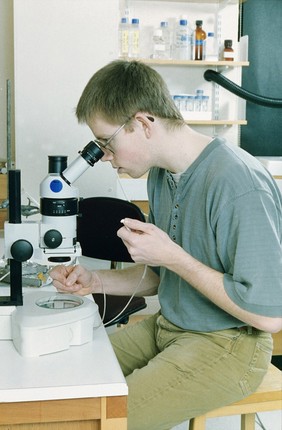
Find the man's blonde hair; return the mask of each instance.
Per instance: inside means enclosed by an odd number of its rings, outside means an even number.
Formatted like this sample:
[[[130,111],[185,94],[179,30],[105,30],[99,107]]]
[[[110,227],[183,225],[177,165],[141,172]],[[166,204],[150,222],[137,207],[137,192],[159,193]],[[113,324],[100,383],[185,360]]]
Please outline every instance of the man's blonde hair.
[[[88,82],[81,96],[76,109],[76,114],[79,122],[86,123],[94,116],[100,116],[105,120],[113,124],[122,124],[130,120],[138,112],[143,112],[162,119],[172,127],[183,125],[184,121],[179,111],[176,107],[173,101],[166,84],[161,76],[152,68],[141,62],[135,61],[115,60],[97,71]]]

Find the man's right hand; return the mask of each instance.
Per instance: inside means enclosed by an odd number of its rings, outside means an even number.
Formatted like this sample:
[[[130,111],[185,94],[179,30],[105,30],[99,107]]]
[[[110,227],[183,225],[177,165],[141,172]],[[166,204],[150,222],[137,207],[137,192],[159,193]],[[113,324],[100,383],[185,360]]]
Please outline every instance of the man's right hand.
[[[100,289],[101,285],[100,279],[95,272],[91,272],[86,269],[80,265],[72,266],[68,266],[60,265],[53,268],[50,273],[50,276],[53,280],[53,285],[59,292],[75,294],[84,296],[85,295],[92,294],[95,290]]]

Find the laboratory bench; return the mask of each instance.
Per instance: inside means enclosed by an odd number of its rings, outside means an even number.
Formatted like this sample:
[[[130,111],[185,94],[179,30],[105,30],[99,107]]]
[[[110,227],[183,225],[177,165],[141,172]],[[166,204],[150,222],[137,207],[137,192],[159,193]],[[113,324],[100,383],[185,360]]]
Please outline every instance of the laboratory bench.
[[[107,430],[126,430],[126,411],[127,386],[103,326],[101,326],[95,331],[93,341],[84,345],[73,347],[64,351],[37,357],[27,358],[21,356],[15,349],[12,341],[0,341],[1,366],[0,371],[0,430],[52,429],[65,429],[72,430],[76,429]],[[31,426],[36,423],[36,427]]]
[[[17,352],[11,340],[0,340],[0,430],[92,430],[127,430],[127,402],[128,388],[103,324],[94,329],[93,341],[79,346],[72,346],[66,350],[37,357],[24,357]],[[10,288],[0,283],[0,295],[7,295]]]
[[[21,356],[15,349],[12,341],[0,341],[1,364],[0,373],[0,429],[11,430],[44,429],[75,429],[108,430],[112,429],[119,430],[126,430],[126,407],[127,386],[103,326],[95,330],[93,342],[84,345],[71,348],[65,351],[37,357],[27,358]],[[31,425],[36,423],[36,427]]]

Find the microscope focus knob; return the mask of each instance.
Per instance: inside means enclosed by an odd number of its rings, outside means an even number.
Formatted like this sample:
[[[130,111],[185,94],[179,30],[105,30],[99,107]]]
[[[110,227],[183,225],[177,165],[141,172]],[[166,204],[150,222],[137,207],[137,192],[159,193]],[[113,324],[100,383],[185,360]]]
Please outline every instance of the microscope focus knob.
[[[54,249],[60,246],[62,242],[63,238],[61,233],[57,230],[54,229],[47,231],[44,236],[44,241],[45,245],[49,248]]]
[[[33,247],[30,242],[24,239],[19,239],[12,244],[10,251],[13,258],[15,260],[19,262],[23,262],[28,260],[32,257],[33,253]]]

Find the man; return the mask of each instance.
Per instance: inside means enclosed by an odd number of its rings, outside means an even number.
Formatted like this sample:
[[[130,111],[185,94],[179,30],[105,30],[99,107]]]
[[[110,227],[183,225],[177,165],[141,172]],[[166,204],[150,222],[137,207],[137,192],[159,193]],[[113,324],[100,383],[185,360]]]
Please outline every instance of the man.
[[[55,268],[51,274],[57,290],[83,295],[104,290],[110,294],[130,294],[138,287],[138,295],[158,294],[161,308],[158,314],[112,335],[111,341],[129,387],[128,410],[128,430],[166,430],[185,420],[247,396],[258,387],[267,369],[271,357],[272,343],[270,333],[281,330],[282,266],[282,200],[278,188],[270,175],[256,159],[238,147],[228,144],[224,139],[212,138],[197,132],[188,127],[173,102],[165,83],[157,72],[142,63],[117,60],[100,69],[89,81],[79,101],[76,112],[79,122],[87,123],[104,151],[103,161],[109,161],[117,171],[138,178],[149,170],[148,191],[150,210],[148,224],[125,218],[118,233],[137,265],[123,270],[90,272],[80,266]]]

